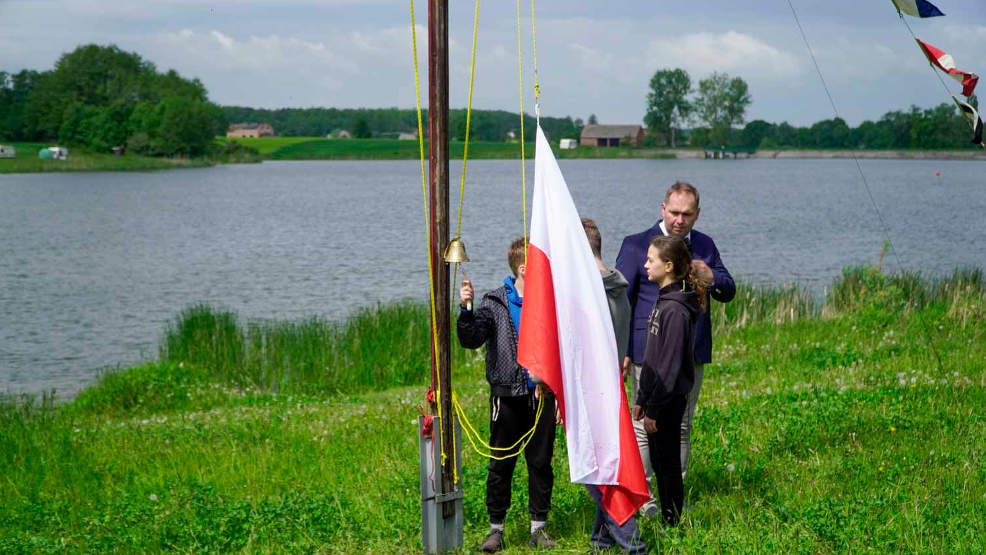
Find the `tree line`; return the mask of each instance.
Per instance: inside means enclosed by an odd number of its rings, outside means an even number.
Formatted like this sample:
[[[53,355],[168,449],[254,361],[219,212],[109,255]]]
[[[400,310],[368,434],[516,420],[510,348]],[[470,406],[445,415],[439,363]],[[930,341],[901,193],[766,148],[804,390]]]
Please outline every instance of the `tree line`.
[[[279,136],[294,136],[325,137],[345,130],[355,138],[394,137],[400,132],[417,133],[417,115],[414,109],[385,108],[381,109],[297,108],[267,109],[233,106],[226,106],[221,109],[228,122],[262,122],[271,124]],[[471,114],[469,140],[501,142],[512,138],[519,139],[520,118],[517,113],[499,110],[483,110],[474,109]],[[553,138],[576,137],[581,128],[581,121],[566,117],[541,117],[541,124],[547,135]],[[449,130],[451,139],[461,141],[465,139],[467,117],[464,109],[454,109],[449,111]],[[525,139],[532,141],[535,128],[535,118],[525,113],[524,120]],[[427,123],[428,111],[425,107],[422,111],[422,120],[426,137],[428,132]]]
[[[268,123],[282,136],[326,136],[344,130],[356,138],[387,137],[418,130],[415,109],[362,109],[312,108],[261,109],[233,106],[220,107],[209,101],[205,86],[197,79],[186,79],[173,70],[159,73],[154,64],[118,47],[91,44],[62,55],[50,71],[23,70],[16,73],[0,72],[0,140],[57,142],[105,152],[121,146],[139,154],[167,156],[200,156],[212,149],[215,136],[224,134],[230,122]],[[688,72],[679,68],[658,70],[651,79],[644,120],[648,128],[648,146],[663,144],[674,146],[682,138],[699,147],[707,144],[771,148],[937,149],[971,147],[967,124],[955,107],[946,103],[926,110],[913,106],[907,111],[889,111],[876,121],[865,121],[854,129],[837,117],[805,127],[754,120],[741,127],[752,99],[744,79],[716,72],[693,85]],[[520,115],[502,110],[473,110],[470,123],[470,140],[499,142],[519,138]],[[551,139],[579,137],[583,121],[569,117],[541,117],[541,125]],[[466,110],[450,110],[450,134],[453,140],[465,140]],[[533,140],[535,118],[524,114],[525,139]]]
[[[650,80],[644,121],[649,128],[649,143],[675,146],[677,138],[686,135],[690,144],[695,146],[714,145],[742,146],[756,149],[789,148],[926,149],[975,148],[967,123],[955,105],[946,103],[925,110],[913,105],[908,111],[889,111],[876,121],[865,121],[853,129],[841,118],[819,121],[808,127],[795,127],[786,122],[776,124],[761,120],[752,121],[743,126],[746,108],[753,102],[743,78],[717,73],[699,81],[697,88],[693,88],[691,78],[684,69],[659,69]],[[973,96],[970,102],[976,108],[977,101]]]
[[[979,149],[970,141],[972,134],[967,123],[954,104],[943,103],[935,107],[924,109],[912,105],[907,111],[899,110],[887,112],[877,121],[868,120],[853,128],[840,118],[824,120],[807,127],[793,127],[786,122],[775,124],[760,120],[751,121],[741,130],[734,130],[730,137],[730,144],[747,146],[760,149],[787,148],[913,149]]]
[[[216,134],[225,130],[226,121],[220,108],[209,101],[205,87],[196,79],[185,79],[174,71],[158,72],[154,64],[133,53],[125,52],[117,47],[91,44],[79,47],[61,56],[52,70],[40,72],[26,69],[16,73],[0,72],[0,138],[18,141],[57,141],[62,144],[83,146],[103,153],[119,146],[140,154],[170,156],[200,156],[208,150]]]

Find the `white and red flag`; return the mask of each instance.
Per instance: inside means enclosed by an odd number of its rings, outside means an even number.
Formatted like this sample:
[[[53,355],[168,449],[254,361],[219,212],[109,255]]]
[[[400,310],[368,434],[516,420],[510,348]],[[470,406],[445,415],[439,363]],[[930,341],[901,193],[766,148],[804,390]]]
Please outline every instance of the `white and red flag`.
[[[978,82],[978,75],[956,69],[952,56],[937,48],[919,39],[916,39],[919,46],[931,63],[936,67],[948,74],[961,83],[963,87],[962,94],[967,97],[971,97]]]
[[[542,129],[538,126],[536,139],[535,180],[518,353],[518,362],[548,385],[555,394],[564,418],[572,482],[600,485],[603,508],[621,525],[650,498],[620,373],[617,346],[602,280],[572,198]]]

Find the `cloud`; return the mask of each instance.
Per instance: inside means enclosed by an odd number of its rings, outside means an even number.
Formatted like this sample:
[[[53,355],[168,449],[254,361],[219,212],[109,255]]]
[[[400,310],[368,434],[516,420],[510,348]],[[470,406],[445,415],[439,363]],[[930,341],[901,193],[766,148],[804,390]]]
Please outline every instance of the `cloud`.
[[[719,34],[703,32],[674,37],[667,37],[650,41],[647,48],[648,58],[654,62],[656,67],[683,67],[694,73],[703,74],[716,71],[740,74],[746,78],[754,77],[787,78],[801,74],[801,65],[797,57],[765,42],[754,36],[730,30]]]
[[[219,103],[265,107],[304,106],[341,106],[361,103],[366,106],[413,105],[413,97],[398,100],[397,96],[410,72],[410,56],[394,56],[408,52],[409,28],[385,28],[374,31],[353,31],[327,34],[322,40],[310,40],[277,34],[243,36],[216,29],[206,30],[185,29],[154,34],[141,51],[161,69],[174,68],[187,77],[199,77],[210,91],[210,98]]]

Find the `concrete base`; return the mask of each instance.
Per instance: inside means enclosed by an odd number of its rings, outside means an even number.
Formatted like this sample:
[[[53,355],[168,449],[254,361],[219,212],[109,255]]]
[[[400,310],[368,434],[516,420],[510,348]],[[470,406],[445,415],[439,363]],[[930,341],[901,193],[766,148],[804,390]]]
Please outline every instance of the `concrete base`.
[[[422,540],[425,553],[439,553],[459,548],[463,546],[463,517],[461,473],[461,429],[458,419],[454,417],[455,459],[460,481],[455,491],[448,493],[437,493],[436,489],[440,490],[442,482],[441,451],[441,433],[436,416],[433,428],[433,438],[428,438],[419,433],[423,426],[423,418],[419,416],[418,423],[422,528]],[[451,516],[446,519],[443,515],[444,504],[451,504],[453,508]],[[449,452],[448,457],[454,456]]]

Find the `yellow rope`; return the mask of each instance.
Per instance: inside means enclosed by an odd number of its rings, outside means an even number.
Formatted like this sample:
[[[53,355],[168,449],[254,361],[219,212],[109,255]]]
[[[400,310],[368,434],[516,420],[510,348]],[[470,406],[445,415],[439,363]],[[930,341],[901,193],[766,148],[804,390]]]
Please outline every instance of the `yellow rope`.
[[[429,256],[429,297],[432,322],[432,337],[434,352],[438,353],[437,317],[434,290],[435,277],[431,252],[430,219],[424,152],[423,129],[421,110],[420,79],[417,57],[414,1],[410,0],[410,7],[412,34],[412,51],[414,66],[419,148],[426,227],[426,240]],[[518,456],[532,438],[543,412],[543,394],[540,394],[533,426],[510,447],[494,447],[483,441],[476,427],[471,423],[453,391],[453,409],[462,422],[466,437],[475,451],[482,456],[498,460],[503,460]],[[471,112],[478,34],[480,0],[476,0],[473,34],[467,114],[456,236],[461,238],[462,217],[464,201],[469,138],[471,127]],[[522,203],[525,255],[525,265],[528,240],[526,210],[526,182],[524,125],[523,70],[521,46],[520,0],[517,0],[518,31],[518,70],[520,90],[520,134],[522,170]],[[443,434],[442,421],[443,408],[440,395],[436,393],[436,402],[439,420],[439,433]],[[477,441],[489,451],[507,451],[517,448],[512,454],[500,456],[482,452],[476,445]],[[454,482],[459,482],[456,454],[453,450]],[[535,96],[539,98],[540,90],[535,73]],[[443,465],[447,457],[443,445],[441,449],[441,461]],[[454,268],[453,284],[457,282],[458,263]],[[441,373],[436,373],[439,391],[441,390]],[[534,28],[533,0],[532,1],[532,32]],[[536,74],[536,41],[534,47],[535,72]],[[455,431],[453,426],[453,444],[455,441]]]
[[[523,78],[522,46],[521,39],[521,17],[520,0],[516,0],[517,24],[518,73],[519,81],[520,111],[520,132],[522,187],[522,199],[523,229],[525,260],[525,267],[527,262],[528,239],[526,209],[526,178],[525,155],[524,111]]]
[[[536,38],[535,10],[534,5],[534,0],[531,0],[531,11],[532,33],[532,43],[534,78],[535,84],[534,83],[535,101],[537,107],[540,95],[540,91],[537,61]],[[539,121],[540,111],[538,107],[535,112]]]
[[[423,130],[421,108],[420,84],[416,43],[416,29],[414,13],[414,0],[410,0],[410,7],[412,38],[412,49],[417,108],[418,137],[425,216],[426,230],[426,242],[428,254],[429,284],[429,294],[432,326],[432,333],[433,349],[437,360],[438,346],[437,317],[434,289],[435,283],[430,232],[430,219],[424,153]],[[443,409],[439,392],[435,392],[436,402],[439,420],[439,431],[440,435],[444,433],[442,429],[442,419]],[[441,464],[444,465],[447,455],[444,449],[444,442],[442,442],[441,451]],[[438,390],[441,391],[441,374],[436,371]],[[459,482],[457,468],[454,467],[454,483]]]
[[[472,103],[476,53],[477,49],[480,0],[476,0],[471,58],[467,115],[464,146],[462,172],[459,198],[456,237],[461,239],[462,225],[462,219],[465,190],[466,175],[468,155],[469,139],[471,127],[471,109]],[[453,276],[452,283],[453,291],[458,283],[457,275],[460,264],[456,263],[453,268]]]
[[[467,110],[467,117],[464,142],[463,162],[459,202],[457,231],[456,236],[461,238],[462,218],[462,212],[465,189],[466,173],[470,132],[471,128],[471,110],[473,95],[475,64],[478,36],[478,27],[480,4],[480,0],[476,0],[473,35],[469,87]]]
[[[508,447],[495,447],[490,445],[481,439],[481,435],[475,427],[469,420],[461,406],[456,395],[453,395],[453,402],[460,419],[464,424],[464,428],[467,432],[465,435],[476,453],[481,456],[495,460],[504,460],[518,456],[526,447],[532,438],[543,412],[543,403],[544,395],[542,392],[539,396],[538,408],[536,412],[534,425],[529,431],[524,434],[512,445]],[[477,445],[477,441],[481,446],[490,451],[508,451],[516,448],[515,452],[505,455],[495,455],[490,452],[482,452]]]
[[[464,202],[469,140],[471,125],[471,109],[472,103],[476,53],[478,38],[478,28],[480,0],[476,0],[470,72],[466,127],[465,132],[462,170],[460,190],[458,212],[456,237],[461,238],[463,206]],[[458,468],[457,453],[453,449],[453,465],[455,469],[455,482],[458,482]],[[458,281],[457,275],[459,263],[456,263],[453,268],[453,276],[452,283],[453,291]],[[451,329],[453,319],[451,315],[454,311],[450,310],[450,320],[449,324]],[[453,444],[455,440],[453,428]],[[453,391],[453,399],[455,398]]]

